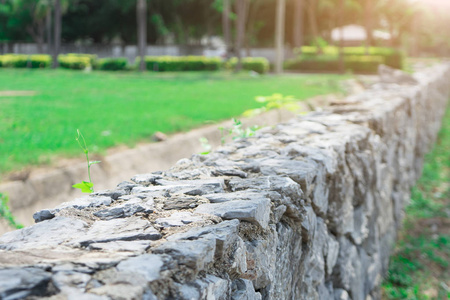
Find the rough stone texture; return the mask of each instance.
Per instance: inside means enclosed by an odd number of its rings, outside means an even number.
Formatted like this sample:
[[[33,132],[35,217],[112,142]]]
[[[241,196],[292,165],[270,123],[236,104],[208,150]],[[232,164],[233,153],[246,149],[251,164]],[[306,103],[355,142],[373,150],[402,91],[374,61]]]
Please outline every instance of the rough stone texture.
[[[424,155],[434,142],[449,95],[450,65],[440,65],[408,78],[398,72],[376,84],[365,92],[334,103],[326,111],[313,113],[274,127],[259,130],[255,137],[237,140],[205,156],[194,155],[191,159],[183,159],[167,171],[134,176],[131,182],[121,182],[115,190],[104,191],[35,214],[36,225],[0,236],[0,299],[40,298],[59,299],[349,299],[357,300],[380,299],[379,285],[386,270],[390,252],[402,219],[402,211],[409,198],[410,189],[420,175]]]

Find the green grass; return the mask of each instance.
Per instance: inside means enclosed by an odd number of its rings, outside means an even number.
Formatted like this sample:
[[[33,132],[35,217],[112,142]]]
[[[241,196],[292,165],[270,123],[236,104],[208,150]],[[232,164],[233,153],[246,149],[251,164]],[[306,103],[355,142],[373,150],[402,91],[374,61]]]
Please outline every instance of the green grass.
[[[26,166],[50,163],[57,156],[80,156],[80,151],[75,140],[77,128],[82,131],[91,151],[95,153],[102,153],[109,147],[124,144],[131,146],[138,142],[149,141],[154,132],[159,131],[170,133],[187,130],[212,121],[218,121],[240,115],[245,110],[262,106],[254,101],[254,96],[278,93],[293,95],[301,100],[316,95],[339,91],[338,81],[340,75],[321,75],[251,76],[247,74],[234,74],[221,72],[171,73],[102,72],[98,71],[89,73],[69,70],[24,70],[0,68],[0,91],[15,90],[36,91],[36,96],[0,96],[0,175]]]
[[[407,207],[404,227],[402,231],[393,256],[391,257],[388,275],[383,284],[384,299],[406,299],[410,300],[435,299],[443,300],[450,299],[450,273],[449,269],[450,259],[450,166],[450,106],[447,111],[437,143],[432,152],[427,155],[422,176],[417,185],[412,189],[411,204]]]

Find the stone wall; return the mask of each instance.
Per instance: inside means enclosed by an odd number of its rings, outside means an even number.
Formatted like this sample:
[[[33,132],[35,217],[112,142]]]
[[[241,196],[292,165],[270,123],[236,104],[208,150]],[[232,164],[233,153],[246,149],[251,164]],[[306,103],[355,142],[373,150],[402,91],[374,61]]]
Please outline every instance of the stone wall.
[[[15,299],[48,297],[55,299],[380,299],[379,285],[387,267],[389,255],[401,223],[403,207],[408,203],[410,189],[420,175],[424,154],[430,149],[438,132],[449,94],[450,65],[441,65],[414,75],[418,83],[402,74],[395,74],[396,81],[409,84],[377,83],[369,90],[330,107],[328,111],[312,113],[273,128],[262,129],[256,137],[238,140],[208,155],[183,159],[168,171],[134,176],[131,182],[122,182],[113,190],[103,191],[35,214],[36,225],[0,236],[0,299]]]

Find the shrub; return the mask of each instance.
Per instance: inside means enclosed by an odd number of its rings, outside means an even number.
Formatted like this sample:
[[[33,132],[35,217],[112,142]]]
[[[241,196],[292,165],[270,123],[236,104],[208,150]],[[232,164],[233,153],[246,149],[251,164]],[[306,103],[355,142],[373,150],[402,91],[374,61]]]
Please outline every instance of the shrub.
[[[286,61],[285,68],[289,70],[310,71],[319,71],[338,72],[340,69],[339,55],[334,55],[327,54],[323,55],[318,55],[314,56],[306,55],[296,59]],[[361,55],[346,55],[344,58],[344,69],[354,71],[352,72],[371,73],[376,73],[379,65],[383,63],[385,59],[381,56]]]
[[[58,56],[58,60],[60,67],[68,69],[82,70],[93,65],[95,61],[96,56],[91,55],[79,54],[68,54],[64,55],[60,55]]]
[[[2,65],[3,67],[22,68],[26,68],[28,64],[28,55],[12,54],[1,55]]]
[[[339,72],[339,60],[337,56],[331,55],[320,55],[314,56],[306,55],[302,55],[298,58],[285,61],[285,69],[289,70],[306,71],[320,71]]]
[[[29,67],[32,68],[45,68],[51,66],[52,60],[51,55],[43,55],[39,54],[35,55],[31,55],[9,54],[4,55],[0,55],[0,67],[25,68]]]
[[[383,59],[382,63],[394,68],[401,69],[403,65],[404,56],[403,52],[396,49],[385,47],[365,47],[362,46],[358,47],[344,47],[343,50],[344,56],[375,56],[382,57]],[[304,58],[308,56],[311,57],[322,55],[339,55],[339,48],[335,46],[329,46],[321,48],[319,52],[319,47],[311,46],[304,46],[300,49],[296,49],[293,51],[299,54]]]
[[[32,68],[47,68],[51,66],[52,62],[52,57],[49,55],[37,54],[35,55],[30,55],[31,67]]]
[[[252,71],[262,74],[267,73],[269,70],[270,66],[269,62],[266,58],[260,57],[246,57],[242,58],[242,66],[243,70]],[[230,69],[234,69],[236,66],[238,59],[234,57],[227,62],[227,68]]]
[[[104,58],[96,61],[95,66],[96,69],[103,70],[108,70],[113,71],[120,70],[124,70],[127,68],[128,60],[125,58]]]
[[[166,72],[169,71],[213,71],[221,69],[222,61],[220,58],[211,58],[199,56],[187,56],[183,57],[169,56],[146,56],[145,59],[146,69],[152,71]],[[137,58],[135,63],[139,64],[140,60],[141,59]]]

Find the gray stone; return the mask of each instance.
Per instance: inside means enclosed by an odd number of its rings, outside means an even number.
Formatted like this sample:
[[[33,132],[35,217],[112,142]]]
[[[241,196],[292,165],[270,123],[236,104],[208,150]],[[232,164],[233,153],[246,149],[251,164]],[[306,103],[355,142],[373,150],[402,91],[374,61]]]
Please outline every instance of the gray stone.
[[[66,209],[70,209],[70,208],[82,210],[88,208],[98,207],[103,206],[109,206],[112,202],[112,198],[108,196],[87,196],[89,197],[78,198],[74,200],[69,202],[65,202],[58,206],[54,209],[46,209],[36,212],[33,216],[36,223],[53,218],[57,212]]]
[[[204,299],[212,299],[223,300],[230,299],[229,291],[230,287],[228,281],[218,277],[208,274],[204,278],[198,279],[193,282],[179,286],[179,291],[180,295],[176,298],[181,300]]]
[[[378,73],[380,77],[380,81],[384,83],[393,83],[402,85],[403,84],[410,85],[414,85],[418,84],[418,81],[413,77],[409,74],[400,70],[397,70],[392,68],[385,65],[380,65],[378,69]]]
[[[232,168],[217,168],[212,171],[212,173],[213,175],[218,176],[235,176],[243,178],[247,178],[248,174],[240,170]]]
[[[261,294],[256,292],[252,283],[250,280],[242,279],[238,279],[234,281],[233,280],[231,299],[234,300],[261,300]]]
[[[151,241],[145,240],[137,240],[135,241],[115,241],[103,243],[93,243],[88,246],[88,250],[97,250],[107,252],[125,252],[144,253],[148,249],[149,249],[151,245]]]
[[[49,295],[48,285],[49,285],[51,278],[51,274],[39,268],[29,267],[31,268],[18,268],[4,269],[0,270],[0,298],[6,300],[23,299],[30,296],[45,296]]]
[[[123,218],[132,216],[138,213],[143,213],[148,214],[154,212],[154,207],[150,201],[150,205],[138,198],[133,198],[122,204],[95,212],[94,215],[98,217],[103,220],[109,220],[117,218]]]
[[[150,222],[138,217],[129,217],[131,218],[119,219],[115,219],[107,221],[96,221],[86,233],[85,235],[74,241],[74,243],[81,245],[82,247],[86,247],[94,243],[105,243],[115,241],[151,240],[156,240],[161,238],[161,234],[152,226]]]
[[[175,210],[190,209],[194,208],[198,206],[199,199],[198,198],[194,196],[178,195],[173,195],[169,198],[164,199],[163,205],[163,209],[168,210]]]
[[[327,247],[326,262],[326,267],[327,275],[331,275],[339,254],[339,244],[335,237],[330,234],[331,235],[328,235]]]
[[[44,221],[29,227],[7,233],[0,237],[0,249],[11,250],[18,249],[25,250],[23,249],[42,248],[52,248],[70,241],[76,238],[84,235],[88,227],[84,221],[63,217],[58,217]]]
[[[55,217],[55,213],[52,210],[46,209],[39,211],[33,214],[33,219],[34,219],[36,223],[42,222],[42,221],[51,219]]]
[[[239,220],[235,220],[225,221],[220,223],[216,225],[207,226],[203,227],[190,229],[189,231],[182,233],[177,233],[166,238],[170,241],[185,240],[196,240],[202,238],[207,238],[216,240],[215,251],[215,259],[219,259],[223,257],[225,253],[229,252],[231,248],[235,246],[238,239],[238,232]]]
[[[185,240],[169,241],[156,248],[151,251],[156,254],[167,254],[173,257],[178,263],[186,266],[196,272],[203,270],[208,264],[212,263],[214,259],[215,249],[215,240],[211,238],[203,238],[196,240]]]
[[[200,216],[196,216],[189,212],[175,212],[169,217],[163,218],[159,218],[155,220],[155,223],[163,227],[175,227],[184,226],[191,223],[203,221],[204,220]]]
[[[349,295],[346,290],[340,289],[336,289],[334,292],[334,300],[351,300],[350,296]]]
[[[151,254],[145,254],[140,256],[134,257],[123,261],[118,264],[116,268],[122,272],[127,272],[131,274],[139,274],[143,276],[149,282],[157,280],[161,278],[160,273],[164,264],[163,260],[160,256]]]
[[[149,173],[151,174],[140,174],[135,176],[131,178],[132,181],[138,184],[146,185],[153,184],[155,183],[157,179],[162,179],[162,176],[159,174]]]
[[[238,219],[242,221],[245,221],[259,225],[264,229],[268,227],[270,212],[270,199],[265,198],[254,200],[236,200],[220,203],[204,204],[199,206],[195,211],[197,213],[202,213],[215,215],[225,219]]]

